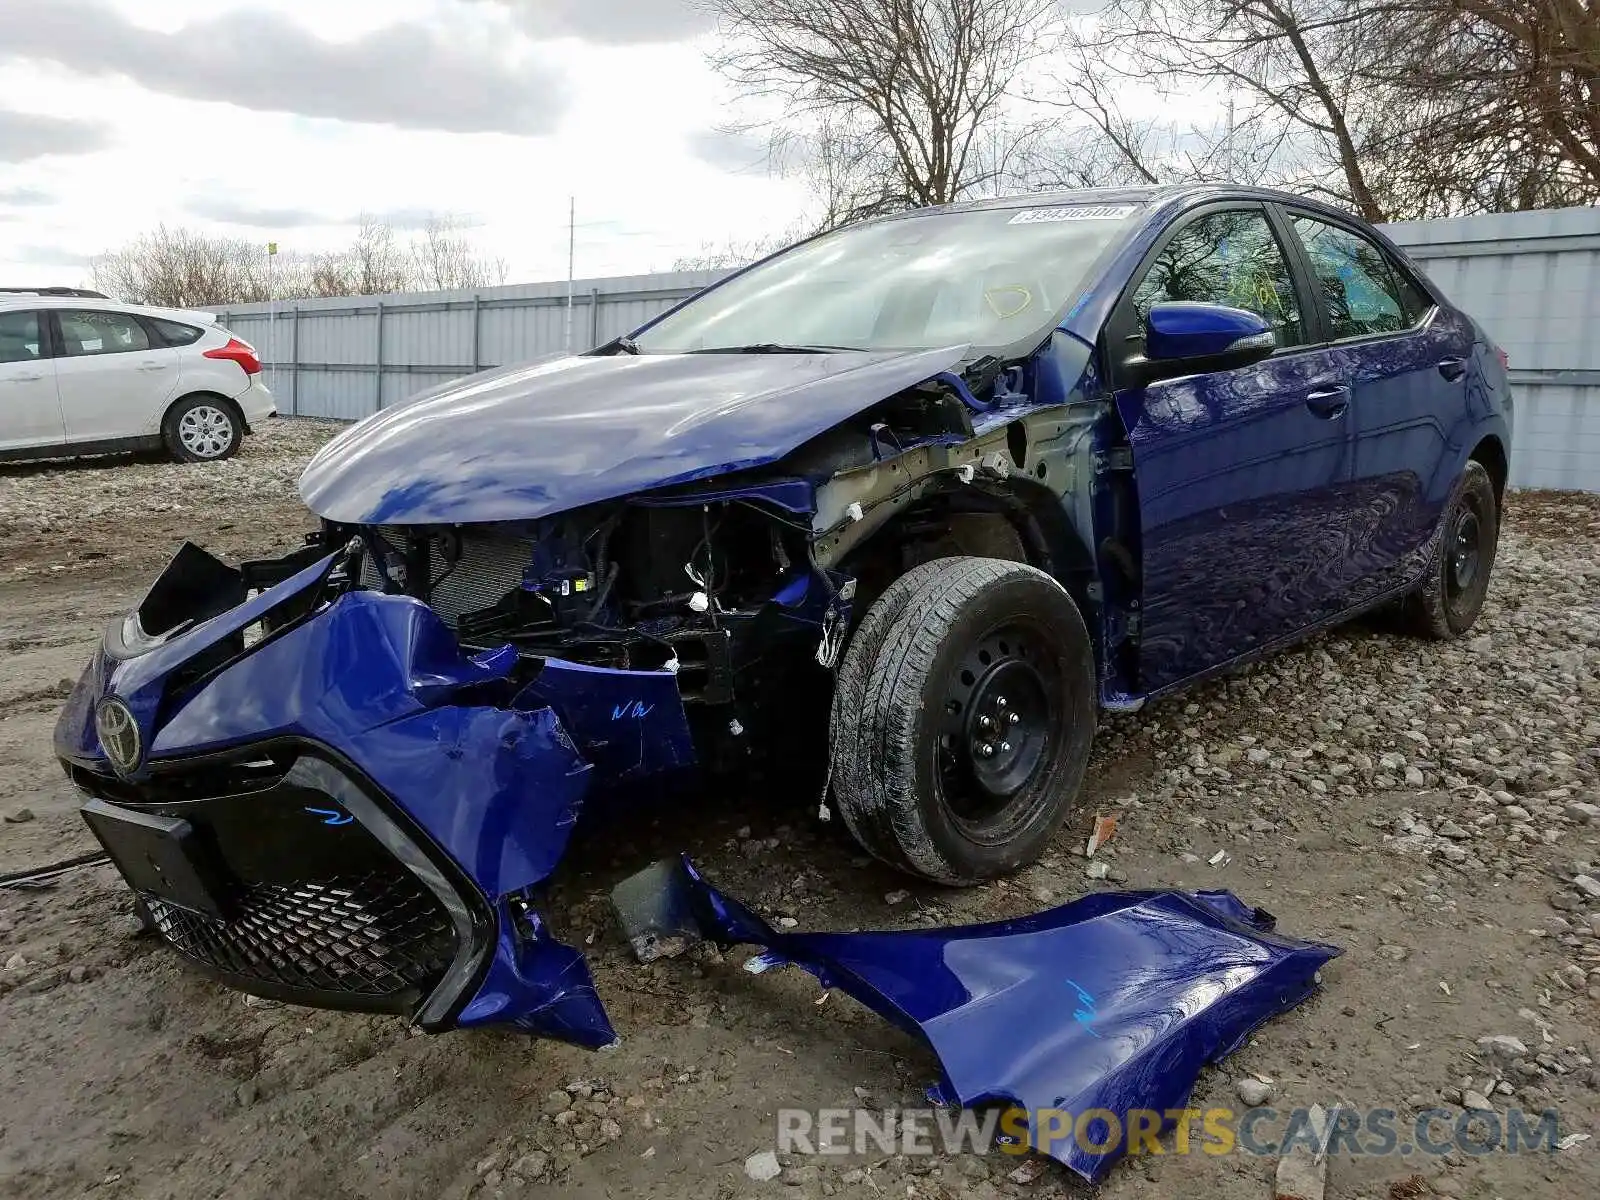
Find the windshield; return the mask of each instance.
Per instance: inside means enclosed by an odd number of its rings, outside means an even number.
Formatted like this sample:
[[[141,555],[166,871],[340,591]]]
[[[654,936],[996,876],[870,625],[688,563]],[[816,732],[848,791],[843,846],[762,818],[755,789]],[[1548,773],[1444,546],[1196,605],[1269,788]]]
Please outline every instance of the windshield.
[[[703,352],[743,348],[810,347],[861,350],[909,350],[971,344],[974,356],[1029,340],[1042,340],[1100,252],[1123,231],[1139,205],[1073,204],[1044,207],[948,212],[848,227],[798,246],[699,297],[637,336],[634,343],[641,353]]]

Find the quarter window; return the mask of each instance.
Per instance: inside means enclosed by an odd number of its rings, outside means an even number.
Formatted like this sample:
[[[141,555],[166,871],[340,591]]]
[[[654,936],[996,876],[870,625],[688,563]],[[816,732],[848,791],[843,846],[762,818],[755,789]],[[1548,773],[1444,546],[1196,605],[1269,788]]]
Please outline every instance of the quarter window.
[[[1280,347],[1306,344],[1306,329],[1287,260],[1264,213],[1255,210],[1219,211],[1201,216],[1182,228],[1161,250],[1135,292],[1133,303],[1141,323],[1155,303],[1170,301],[1193,301],[1226,305],[1254,312],[1271,324]]]
[[[45,352],[41,337],[39,315],[36,311],[12,311],[0,313],[0,363],[6,363],[30,361],[45,357]]]
[[[199,339],[204,330],[190,325],[157,318],[147,318],[150,324],[154,326],[158,336],[168,347],[179,347],[189,345]]]
[[[1378,244],[1346,228],[1306,216],[1295,216],[1292,223],[1307,253],[1316,283],[1327,310],[1333,340],[1398,332],[1418,322],[1431,304]]]
[[[64,342],[64,353],[67,357],[144,351],[150,348],[149,338],[141,324],[131,315],[108,312],[73,310],[57,310]]]

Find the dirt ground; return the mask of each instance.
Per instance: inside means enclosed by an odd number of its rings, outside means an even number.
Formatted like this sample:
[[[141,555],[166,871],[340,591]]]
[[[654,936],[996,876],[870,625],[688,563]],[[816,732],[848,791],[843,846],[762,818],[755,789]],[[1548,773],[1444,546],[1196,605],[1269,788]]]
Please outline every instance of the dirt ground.
[[[707,795],[581,835],[544,908],[562,939],[585,947],[622,1044],[599,1054],[496,1032],[415,1036],[397,1019],[337,1015],[251,1001],[186,972],[171,953],[131,935],[128,896],[109,867],[80,871],[41,891],[0,890],[0,1195],[11,1197],[495,1197],[561,1186],[569,1196],[1056,1196],[1084,1190],[1055,1163],[1033,1175],[1008,1156],[787,1158],[776,1180],[748,1178],[746,1157],[773,1147],[776,1108],[918,1105],[935,1067],[918,1044],[796,970],[751,977],[736,954],[633,964],[607,913],[606,890],[654,857],[685,849],[726,889],[805,928],[898,927],[1015,915],[1107,886],[1225,887],[1277,914],[1283,931],[1344,946],[1312,1001],[1263,1027],[1238,1054],[1202,1074],[1193,1102],[1242,1109],[1240,1081],[1260,1076],[1279,1111],[1316,1102],[1417,1111],[1485,1100],[1499,1111],[1557,1109],[1561,1135],[1595,1132],[1600,1109],[1600,872],[1600,727],[1600,502],[1526,493],[1513,498],[1489,607],[1474,634],[1451,645],[1419,643],[1363,621],[1240,674],[1103,724],[1083,806],[1040,864],[1012,880],[960,893],[916,885],[868,862],[804,808],[749,795]],[[280,550],[309,525],[292,492],[299,466],[332,427],[278,420],[251,440],[235,462],[188,468],[154,461],[0,468],[0,869],[0,875],[94,849],[49,748],[55,712],[108,618],[125,611],[183,536],[235,557]],[[1333,1157],[1327,1200],[1430,1196],[1591,1198],[1600,1194],[1600,1136],[1557,1152]],[[1105,1198],[1270,1199],[1274,1159],[1238,1153],[1146,1156],[1116,1165],[1099,1191]],[[1096,811],[1120,816],[1104,882],[1086,878],[1082,844]],[[1525,1054],[1479,1047],[1496,1034],[1521,1040]]]

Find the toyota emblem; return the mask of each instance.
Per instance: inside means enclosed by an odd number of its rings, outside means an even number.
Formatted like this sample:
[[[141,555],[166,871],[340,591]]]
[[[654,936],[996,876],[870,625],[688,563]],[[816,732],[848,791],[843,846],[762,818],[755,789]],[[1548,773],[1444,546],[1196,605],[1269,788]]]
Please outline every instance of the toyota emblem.
[[[101,746],[114,769],[121,775],[128,775],[137,769],[140,764],[143,748],[138,724],[132,712],[124,702],[116,698],[108,698],[98,706],[95,716],[96,729]]]

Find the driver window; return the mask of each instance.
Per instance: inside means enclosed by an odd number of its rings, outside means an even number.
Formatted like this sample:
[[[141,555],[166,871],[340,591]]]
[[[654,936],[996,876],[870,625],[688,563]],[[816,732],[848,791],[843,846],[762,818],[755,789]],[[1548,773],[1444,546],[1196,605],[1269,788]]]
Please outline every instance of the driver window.
[[[1264,213],[1252,210],[1210,212],[1182,228],[1160,252],[1134,294],[1133,304],[1141,324],[1153,304],[1166,301],[1190,301],[1220,304],[1251,311],[1264,318],[1274,330],[1279,347],[1303,345],[1309,341],[1286,258]]]

